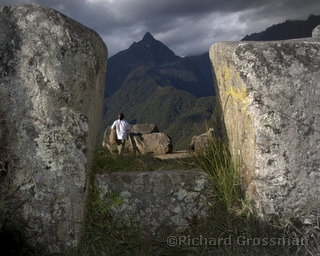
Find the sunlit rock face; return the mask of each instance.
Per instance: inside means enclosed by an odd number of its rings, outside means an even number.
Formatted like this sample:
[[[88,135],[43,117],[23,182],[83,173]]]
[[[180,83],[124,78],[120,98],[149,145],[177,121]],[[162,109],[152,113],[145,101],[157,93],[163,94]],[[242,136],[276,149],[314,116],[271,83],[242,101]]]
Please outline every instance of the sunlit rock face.
[[[320,190],[320,92],[320,38],[315,36],[311,38],[293,40],[264,42],[223,42],[212,45],[210,55],[222,112],[225,129],[233,156],[241,160],[241,170],[242,184],[247,196],[253,199],[257,210],[263,217],[271,214],[288,215],[293,213],[304,218],[308,217],[303,207],[317,200]]]
[[[107,49],[104,43],[97,33],[54,10],[36,5],[5,6],[0,11],[0,99],[1,103],[0,116],[0,154],[3,165],[1,183],[18,189],[18,194],[22,203],[21,214],[28,224],[28,234],[33,244],[44,245],[51,252],[59,252],[65,247],[76,246],[80,233],[80,222],[83,221],[88,179],[91,162],[91,156],[95,146],[98,133],[101,127],[102,109],[106,69]]]

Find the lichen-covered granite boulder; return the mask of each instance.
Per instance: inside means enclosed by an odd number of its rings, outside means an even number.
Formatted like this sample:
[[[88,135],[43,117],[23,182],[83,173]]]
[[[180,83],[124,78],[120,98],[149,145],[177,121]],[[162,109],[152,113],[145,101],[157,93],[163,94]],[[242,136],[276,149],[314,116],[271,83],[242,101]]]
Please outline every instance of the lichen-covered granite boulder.
[[[318,200],[320,192],[320,59],[320,41],[318,37],[294,40],[263,42],[223,42],[212,45],[210,55],[226,132],[229,140],[230,147],[234,157],[241,159],[241,174],[243,187],[248,197],[252,198],[256,209],[263,217],[274,214],[290,216],[294,213],[303,218],[309,217],[301,210],[305,206]]]
[[[3,172],[6,176],[1,177],[1,185],[18,188],[17,192],[22,201],[21,214],[28,225],[27,232],[32,244],[46,247],[49,252],[58,252],[67,247],[75,246],[79,241],[81,223],[84,219],[84,209],[88,187],[88,174],[90,170],[92,152],[95,148],[102,118],[102,106],[105,82],[107,53],[107,48],[98,34],[84,26],[54,10],[36,5],[17,5],[0,8],[0,131],[0,154]]]

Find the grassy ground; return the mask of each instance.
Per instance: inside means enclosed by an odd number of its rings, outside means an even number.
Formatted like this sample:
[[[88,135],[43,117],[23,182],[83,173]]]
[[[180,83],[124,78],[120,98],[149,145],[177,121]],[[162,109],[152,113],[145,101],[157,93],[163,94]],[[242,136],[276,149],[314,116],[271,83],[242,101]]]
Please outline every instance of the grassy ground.
[[[230,156],[226,147],[218,141],[214,141],[209,146],[210,150],[205,154],[199,155],[184,159],[177,159],[162,160],[148,156],[139,156],[127,155],[123,156],[113,155],[103,150],[97,151],[94,157],[87,208],[86,220],[83,224],[83,230],[81,240],[78,247],[64,252],[58,256],[111,256],[115,255],[144,256],[217,255],[221,256],[228,255],[244,255],[248,256],[259,255],[319,255],[320,247],[320,224],[304,225],[295,218],[281,219],[275,216],[266,221],[262,221],[255,213],[250,201],[242,199],[239,183],[237,164],[230,161]],[[112,194],[108,203],[100,200],[99,193],[94,185],[94,178],[97,173],[120,171],[141,171],[187,169],[196,167],[200,168],[210,174],[213,184],[213,192],[216,196],[215,204],[211,208],[211,214],[205,219],[195,219],[189,220],[189,228],[181,233],[168,232],[168,236],[154,237],[144,237],[144,231],[137,226],[134,221],[129,225],[113,218],[109,211],[111,207],[122,203],[122,198]],[[7,197],[1,197],[0,212],[2,231],[5,221],[13,236],[13,241],[17,241],[21,248],[6,255],[42,255],[30,250],[26,251],[28,247],[24,242],[22,228],[16,227],[19,222],[15,222],[9,217],[14,214],[9,205],[15,194],[9,191]]]
[[[79,247],[73,250],[62,255],[170,255],[248,255],[318,255],[320,236],[319,225],[314,225],[307,228],[294,218],[284,220],[277,217],[270,218],[267,222],[263,221],[255,214],[250,201],[242,200],[239,182],[237,164],[231,162],[228,151],[220,142],[214,141],[209,153],[185,159],[173,160],[162,160],[156,159],[151,156],[116,156],[104,151],[97,152],[94,162],[93,173],[99,173],[117,171],[144,171],[161,170],[184,169],[197,167],[201,168],[211,175],[213,183],[213,190],[217,197],[216,204],[212,206],[212,212],[206,219],[198,220],[199,219],[189,220],[189,228],[183,232],[178,234],[168,232],[168,236],[148,238],[143,236],[144,232],[133,221],[131,226],[125,225],[118,220],[113,219],[109,212],[110,207],[121,203],[121,198],[114,197],[111,204],[106,204],[99,199],[98,192],[94,186],[91,187],[87,218],[84,227],[83,237]]]
[[[115,172],[128,171],[136,172],[137,171],[143,171],[166,170],[179,170],[194,168],[194,165],[187,159],[168,159],[164,160],[157,158],[153,157],[153,155],[147,155],[145,156],[129,154],[122,155],[112,154],[108,151],[103,149],[96,152],[93,163],[93,173]]]

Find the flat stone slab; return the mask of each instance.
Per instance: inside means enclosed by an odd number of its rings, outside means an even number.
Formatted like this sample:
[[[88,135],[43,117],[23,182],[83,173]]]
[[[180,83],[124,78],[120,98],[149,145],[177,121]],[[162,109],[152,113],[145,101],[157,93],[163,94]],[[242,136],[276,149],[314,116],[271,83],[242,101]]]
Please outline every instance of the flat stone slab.
[[[112,214],[125,221],[135,220],[144,231],[146,235],[160,235],[166,233],[168,230],[181,231],[188,227],[188,220],[205,218],[209,212],[209,208],[207,199],[212,195],[212,188],[209,183],[208,175],[196,169],[190,170],[159,171],[141,172],[116,172],[104,174],[100,174],[96,176],[97,185],[99,189],[101,198],[106,202],[110,202],[111,195],[117,194],[123,199],[123,203],[112,207]]]
[[[192,156],[188,151],[184,150],[180,151],[177,151],[161,155],[154,156],[157,158],[161,159],[161,160],[178,159],[187,158]]]

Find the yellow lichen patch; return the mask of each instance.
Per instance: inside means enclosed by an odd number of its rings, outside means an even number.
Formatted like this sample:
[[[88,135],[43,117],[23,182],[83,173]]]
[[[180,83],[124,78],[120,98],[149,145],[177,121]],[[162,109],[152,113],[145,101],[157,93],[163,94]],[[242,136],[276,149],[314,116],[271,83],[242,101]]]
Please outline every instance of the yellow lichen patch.
[[[226,88],[226,94],[228,97],[232,97],[233,99],[234,100],[243,105],[247,106],[249,102],[246,89],[242,87],[243,88],[234,88],[232,85]]]
[[[244,186],[250,184],[252,177],[252,169],[254,165],[254,153],[255,143],[253,126],[252,121],[253,121],[248,110],[250,102],[246,86],[235,66],[229,64],[221,65],[215,69],[217,81],[223,114],[231,152],[236,158],[240,157],[242,172],[241,178]]]
[[[240,76],[239,72],[235,70],[235,67],[231,66],[224,65],[218,75],[218,82],[219,82],[221,86],[223,86],[225,91],[225,95],[227,98],[232,97],[232,99],[236,101],[242,105],[248,105],[249,101],[249,100],[246,89]]]

